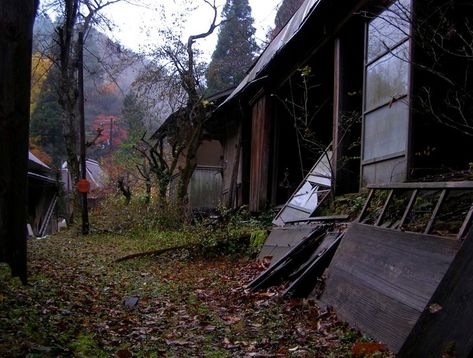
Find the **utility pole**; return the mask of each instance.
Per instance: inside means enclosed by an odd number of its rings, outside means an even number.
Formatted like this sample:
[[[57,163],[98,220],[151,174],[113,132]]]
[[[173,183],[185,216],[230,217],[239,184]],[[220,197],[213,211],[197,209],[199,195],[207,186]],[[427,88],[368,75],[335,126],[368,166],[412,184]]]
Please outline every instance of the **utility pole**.
[[[87,201],[87,193],[90,187],[86,178],[86,156],[85,133],[84,97],[84,89],[83,66],[83,48],[84,42],[83,37],[83,33],[79,31],[78,46],[78,77],[79,99],[79,110],[80,132],[80,142],[81,174],[81,180],[78,186],[78,190],[81,192],[82,204],[82,231],[83,235],[87,235],[89,232],[89,223]],[[82,188],[80,183],[86,184]]]
[[[110,117],[110,125],[109,138],[110,144],[109,149],[110,153],[112,151],[113,141],[113,122],[114,118],[112,117]]]

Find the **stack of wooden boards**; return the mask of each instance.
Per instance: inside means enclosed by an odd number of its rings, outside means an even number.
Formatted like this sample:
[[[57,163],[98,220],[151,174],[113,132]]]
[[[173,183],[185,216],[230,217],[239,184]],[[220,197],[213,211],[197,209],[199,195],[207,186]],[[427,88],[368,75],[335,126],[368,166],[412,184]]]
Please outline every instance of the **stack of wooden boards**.
[[[473,182],[446,182],[442,183],[407,183],[388,186],[372,186],[370,194],[358,221],[350,224],[344,233],[333,231],[334,225],[322,220],[300,225],[288,225],[274,229],[260,257],[274,256],[271,266],[248,286],[254,290],[261,289],[284,282],[289,282],[284,295],[304,297],[310,295],[317,280],[327,268],[326,288],[320,299],[321,303],[332,306],[341,319],[387,345],[390,350],[403,357],[425,357],[449,354],[461,357],[467,357],[473,354],[473,306],[471,302],[473,290],[473,228]],[[436,223],[444,218],[451,220],[451,211],[442,216],[442,208],[456,211],[462,218],[457,224],[458,231],[457,235],[439,235],[445,225],[436,229]],[[387,192],[378,203],[374,215],[367,213],[376,190]],[[403,231],[420,225],[408,225],[419,219],[426,225],[417,232]],[[396,197],[396,191],[401,191],[402,195]]]

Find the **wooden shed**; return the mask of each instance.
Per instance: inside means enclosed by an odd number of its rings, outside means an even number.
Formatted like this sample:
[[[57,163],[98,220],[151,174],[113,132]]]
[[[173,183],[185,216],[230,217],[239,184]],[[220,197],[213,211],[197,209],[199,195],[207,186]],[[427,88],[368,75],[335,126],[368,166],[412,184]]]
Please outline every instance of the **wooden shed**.
[[[226,158],[235,158],[232,146],[238,140],[231,137],[234,132],[231,128],[231,121],[224,123],[219,123],[216,117],[209,116],[208,120],[205,121],[203,135],[196,154],[196,159],[197,165],[194,171],[187,190],[190,209],[202,210],[213,209],[222,206],[227,199],[228,191],[228,184],[234,170],[233,160],[229,161],[224,159],[224,152]],[[185,109],[181,109],[171,114],[151,137],[156,140],[161,141],[173,141],[173,137],[176,136],[179,130],[179,115]],[[181,153],[177,161],[176,167],[178,170],[174,173],[168,188],[171,200],[177,196],[177,190],[180,173],[179,168],[184,161],[184,157],[185,153]],[[226,99],[229,94],[233,91],[233,88],[228,89],[204,98],[209,104],[209,113],[216,107]],[[237,167],[235,176],[239,176]],[[227,178],[226,183],[223,178]]]
[[[53,170],[35,156],[29,151],[28,166],[28,223],[31,228],[31,233],[35,236],[41,237],[45,235],[57,232],[57,210],[56,208],[58,196],[58,189],[59,183]]]

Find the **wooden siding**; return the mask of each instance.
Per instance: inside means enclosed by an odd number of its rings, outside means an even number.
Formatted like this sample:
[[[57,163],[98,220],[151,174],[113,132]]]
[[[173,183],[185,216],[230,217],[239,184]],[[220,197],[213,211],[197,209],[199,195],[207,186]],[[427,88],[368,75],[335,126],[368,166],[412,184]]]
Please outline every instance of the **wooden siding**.
[[[270,123],[268,103],[268,98],[264,96],[258,99],[254,104],[252,110],[251,151],[250,176],[250,187],[249,210],[254,212],[265,208],[268,201],[268,187],[270,144]]]
[[[223,204],[228,207],[238,207],[242,202],[241,194],[242,172],[242,153],[241,143],[242,139],[241,137],[242,123],[239,121],[235,121],[226,126],[226,136],[223,147],[224,158],[223,165],[223,175],[224,179],[223,184]]]

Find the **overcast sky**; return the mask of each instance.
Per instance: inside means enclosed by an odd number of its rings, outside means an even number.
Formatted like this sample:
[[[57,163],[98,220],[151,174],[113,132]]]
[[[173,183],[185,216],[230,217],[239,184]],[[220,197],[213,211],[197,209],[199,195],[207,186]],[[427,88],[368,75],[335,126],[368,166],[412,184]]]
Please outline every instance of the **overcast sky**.
[[[165,7],[168,21],[175,20],[179,23],[185,23],[185,30],[182,37],[186,38],[191,34],[195,34],[207,31],[212,15],[209,7],[201,0],[193,0],[192,4],[199,7],[186,15],[182,20],[176,16],[180,13],[185,13],[183,4],[184,0],[147,0],[149,7],[140,7],[120,2],[112,5],[106,10],[106,15],[113,19],[116,26],[113,30],[113,37],[127,47],[136,51],[141,50],[147,46],[158,41],[157,29],[163,27],[161,21],[161,5]],[[269,28],[273,27],[275,12],[282,0],[249,0],[254,20],[254,25],[257,30],[256,37],[259,44],[264,38]],[[209,60],[215,46],[217,38],[217,30],[210,38],[198,42],[198,47],[204,51],[206,60]],[[220,13],[226,0],[217,0]]]

